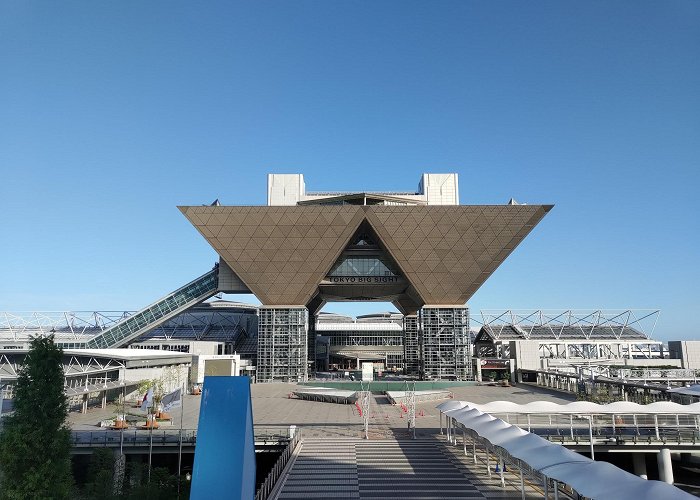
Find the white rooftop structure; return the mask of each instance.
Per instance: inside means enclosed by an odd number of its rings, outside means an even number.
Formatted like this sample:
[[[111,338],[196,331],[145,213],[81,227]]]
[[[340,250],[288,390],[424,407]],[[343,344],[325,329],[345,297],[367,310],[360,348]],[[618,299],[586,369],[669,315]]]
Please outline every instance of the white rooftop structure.
[[[432,174],[424,173],[419,181],[418,190],[414,192],[378,192],[374,191],[358,192],[307,192],[303,174],[268,174],[268,206],[292,206],[308,202],[347,203],[350,196],[356,199],[355,195],[363,195],[365,204],[414,205],[459,205],[458,174],[454,173],[438,174]],[[368,203],[368,199],[373,201]]]

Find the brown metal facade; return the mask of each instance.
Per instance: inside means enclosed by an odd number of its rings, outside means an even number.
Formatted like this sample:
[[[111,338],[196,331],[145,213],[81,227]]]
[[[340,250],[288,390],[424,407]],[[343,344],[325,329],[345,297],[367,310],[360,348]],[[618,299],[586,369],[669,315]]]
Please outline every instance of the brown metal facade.
[[[319,294],[319,286],[361,223],[366,220],[380,238],[383,246],[399,267],[409,286],[407,302],[419,305],[463,305],[545,215],[551,209],[550,205],[446,206],[330,206],[316,205],[312,206],[268,206],[252,207],[230,206],[193,206],[179,207],[182,212],[212,246],[226,263],[264,305],[307,305]]]

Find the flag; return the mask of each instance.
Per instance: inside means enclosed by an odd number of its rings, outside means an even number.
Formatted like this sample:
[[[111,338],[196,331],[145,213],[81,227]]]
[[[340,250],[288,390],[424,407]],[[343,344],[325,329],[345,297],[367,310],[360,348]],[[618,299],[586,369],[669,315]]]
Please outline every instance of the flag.
[[[164,396],[162,401],[163,409],[166,412],[173,408],[180,407],[182,402],[182,390],[183,389],[179,388]]]
[[[145,411],[152,406],[153,400],[153,388],[150,388],[144,397],[142,402],[141,409],[143,411]]]

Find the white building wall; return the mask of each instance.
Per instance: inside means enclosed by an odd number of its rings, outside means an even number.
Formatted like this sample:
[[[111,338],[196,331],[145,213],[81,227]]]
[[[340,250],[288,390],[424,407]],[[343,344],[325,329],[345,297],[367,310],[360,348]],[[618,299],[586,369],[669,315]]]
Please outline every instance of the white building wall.
[[[685,369],[700,369],[700,341],[669,341],[668,343],[670,355],[676,359],[680,359],[682,363],[682,367]]]
[[[419,184],[419,191],[423,194],[428,205],[459,205],[458,182],[458,174],[454,173],[448,174],[423,174],[422,178]]]
[[[181,387],[187,382],[189,375],[190,368],[189,364],[174,365],[153,367],[133,368],[127,368],[124,374],[124,378],[129,381],[141,381],[147,379],[151,380],[163,377],[165,369],[171,369],[172,373],[168,380],[164,380],[164,389],[166,393]],[[138,389],[135,389],[131,392],[126,394],[127,399],[131,399],[135,397],[141,397],[144,395],[139,393]]]
[[[305,186],[304,179],[302,174],[268,174],[268,206],[294,206],[305,197]]]
[[[531,340],[524,340],[520,341],[510,341],[510,357],[515,360],[515,369],[533,370],[537,370],[541,369],[540,353],[539,348],[539,342]]]
[[[207,361],[218,360],[216,361],[225,360],[230,361],[231,365],[231,375],[240,375],[241,364],[240,355],[193,355],[192,368],[190,376],[190,380],[191,384],[201,384],[204,382],[204,378],[206,374],[206,365]]]

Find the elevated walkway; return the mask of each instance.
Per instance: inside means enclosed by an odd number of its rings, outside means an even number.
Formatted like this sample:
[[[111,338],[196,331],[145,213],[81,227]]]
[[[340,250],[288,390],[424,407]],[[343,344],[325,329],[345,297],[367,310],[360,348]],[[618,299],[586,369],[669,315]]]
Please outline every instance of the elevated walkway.
[[[106,329],[88,341],[84,347],[91,349],[102,349],[122,347],[150,330],[159,326],[165,322],[189,308],[209,298],[218,293],[218,266],[152,304]]]

